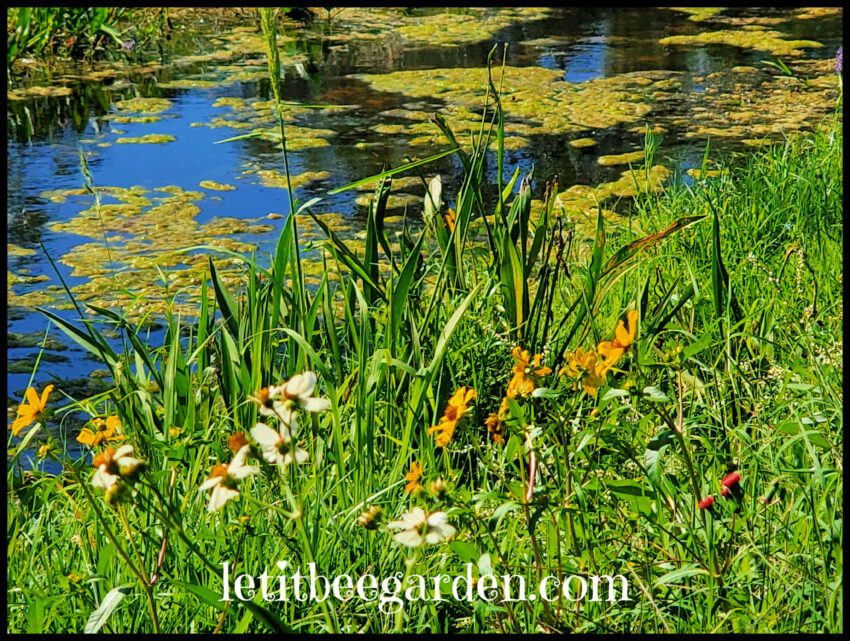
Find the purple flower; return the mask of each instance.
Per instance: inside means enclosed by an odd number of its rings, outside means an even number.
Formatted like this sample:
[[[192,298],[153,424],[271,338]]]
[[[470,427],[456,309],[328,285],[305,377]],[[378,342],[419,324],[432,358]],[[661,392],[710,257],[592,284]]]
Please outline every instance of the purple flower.
[[[131,39],[130,40],[124,41],[122,44],[123,49],[128,52],[132,52],[134,50],[135,46],[135,41]]]
[[[843,66],[843,45],[837,51],[836,55],[835,72],[842,76]]]

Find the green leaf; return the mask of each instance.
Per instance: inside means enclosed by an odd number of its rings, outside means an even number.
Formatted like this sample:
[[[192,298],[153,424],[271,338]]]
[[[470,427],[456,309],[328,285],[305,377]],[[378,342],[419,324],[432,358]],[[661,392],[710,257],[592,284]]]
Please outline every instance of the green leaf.
[[[109,591],[103,599],[100,605],[90,616],[84,629],[84,633],[89,634],[98,632],[125,596],[131,592],[130,587],[116,587]]]
[[[214,608],[219,611],[224,610],[224,602],[222,600],[222,596],[205,586],[187,583],[176,580],[171,581],[176,585],[182,587],[189,591],[200,601],[206,605]]]
[[[648,400],[662,402],[669,402],[669,397],[656,387],[652,386],[647,386],[641,391]]]
[[[425,236],[424,230],[420,235],[405,264],[400,274],[392,295],[392,310],[390,326],[390,335],[395,336],[399,328],[407,297],[415,272],[421,257],[421,250]]]
[[[656,485],[660,482],[659,460],[662,450],[671,444],[675,441],[675,435],[672,430],[666,429],[652,438],[648,444],[644,454],[644,463],[647,469],[650,480]]]
[[[439,153],[424,159],[406,164],[357,181],[334,189],[328,192],[328,195],[334,195],[386,177],[394,175],[429,163],[435,161],[452,154],[458,151],[457,147],[443,152]]]
[[[479,551],[476,545],[469,542],[453,540],[449,543],[449,547],[453,550],[464,564],[469,563],[474,563],[479,555]]]

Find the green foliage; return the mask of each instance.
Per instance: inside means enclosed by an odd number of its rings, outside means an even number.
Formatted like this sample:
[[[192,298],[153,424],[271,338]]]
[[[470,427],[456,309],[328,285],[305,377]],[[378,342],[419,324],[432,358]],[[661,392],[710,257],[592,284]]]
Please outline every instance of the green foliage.
[[[104,42],[111,41],[121,45],[120,33],[116,27],[116,22],[124,12],[125,8],[39,7],[9,7],[7,11],[7,69],[17,59],[27,55],[38,55],[45,52],[52,54],[58,52],[69,55],[89,54]]]
[[[89,455],[75,461],[54,452],[64,469],[58,476],[8,469],[8,628],[12,631],[301,631],[736,632],[839,631],[843,628],[842,387],[842,128],[839,120],[760,154],[731,159],[728,174],[639,196],[631,205],[630,226],[607,224],[599,211],[586,255],[570,242],[577,229],[558,209],[556,185],[549,185],[538,211],[531,199],[532,176],[486,186],[483,167],[494,129],[499,169],[503,167],[501,108],[497,96],[470,148],[459,146],[444,122],[435,122],[453,143],[444,153],[372,176],[376,186],[361,247],[346,243],[322,223],[319,198],[301,205],[293,194],[291,211],[311,215],[326,233],[325,277],[313,290],[304,287],[295,215],[289,217],[267,268],[248,256],[241,288],[227,287],[212,256],[196,319],[168,318],[164,343],[151,346],[118,312],[89,306],[76,323],[42,309],[56,326],[110,368],[114,387],[100,398],[77,400],[68,410],[121,417],[121,432],[146,465],[125,502],[110,506],[92,480]],[[275,574],[278,559],[303,570],[313,561],[322,575],[460,574],[473,562],[475,575],[517,573],[533,586],[545,575],[621,574],[629,580],[631,602],[412,601],[392,617],[361,601],[222,602],[222,562],[234,573]],[[301,411],[294,445],[309,453],[305,461],[281,469],[250,453],[259,473],[241,481],[239,497],[212,514],[199,488],[217,464],[231,462],[230,441],[240,431],[248,439],[258,420],[273,422],[250,397],[308,370],[316,373],[326,412]],[[454,153],[465,168],[451,216],[439,179],[427,185],[424,229],[416,236],[407,225],[392,243],[383,226],[387,196],[393,176]],[[385,528],[358,528],[358,515],[378,505],[390,521],[415,506],[446,513],[456,533],[449,543],[403,548]],[[627,310],[640,312],[635,337],[591,395],[560,367],[574,362],[576,352],[610,340]],[[446,445],[437,446],[434,432],[460,388],[474,389]],[[423,467],[422,492],[405,493],[405,474],[414,461]],[[123,350],[113,351],[100,329],[105,324],[121,332]],[[721,480],[734,468],[743,478],[721,499]],[[530,393],[507,394],[515,378],[532,383]],[[271,14],[262,20],[267,37],[275,30]],[[717,499],[709,509],[697,506],[709,494]],[[528,349],[526,363],[511,353]]]

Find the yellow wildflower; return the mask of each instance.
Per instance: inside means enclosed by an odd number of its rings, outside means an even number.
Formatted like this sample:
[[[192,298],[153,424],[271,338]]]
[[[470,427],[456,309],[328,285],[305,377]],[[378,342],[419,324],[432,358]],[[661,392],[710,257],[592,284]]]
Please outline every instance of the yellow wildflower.
[[[26,390],[25,396],[26,400],[17,408],[17,417],[11,427],[14,436],[17,436],[20,431],[34,422],[41,419],[45,409],[48,397],[54,388],[52,384],[45,387],[40,398],[34,388],[30,387]]]
[[[422,475],[422,466],[415,462],[411,462],[410,471],[405,475],[405,479],[409,481],[405,488],[405,493],[413,493],[417,494],[422,491],[422,487],[419,481]]]
[[[510,399],[519,396],[529,396],[537,386],[537,379],[552,372],[551,368],[542,366],[542,354],[537,354],[531,357],[528,351],[517,346],[513,349],[512,354],[516,362],[512,370],[513,376],[508,386],[507,395]]]
[[[450,207],[447,213],[443,215],[445,221],[448,228],[450,232],[454,230],[456,217],[455,218],[455,213]]]
[[[106,421],[99,418],[94,418],[91,423],[92,428],[84,427],[76,440],[81,443],[94,448],[104,442],[119,442],[124,439],[124,436],[115,433],[116,429],[120,424],[120,420],[117,415],[108,416]]]
[[[445,447],[451,440],[458,421],[465,415],[468,410],[468,404],[478,396],[476,392],[473,388],[467,389],[464,385],[449,399],[447,408],[440,420],[439,424],[428,429],[428,435],[438,433],[434,443],[439,447]]]
[[[619,319],[615,332],[615,337],[613,341],[603,341],[598,344],[597,349],[598,353],[603,357],[603,372],[606,372],[614,366],[633,342],[635,337],[638,322],[639,314],[638,310],[629,310],[627,313],[626,323]]]
[[[597,389],[605,384],[607,371],[604,361],[599,361],[599,355],[593,350],[585,351],[580,347],[573,353],[567,353],[568,366],[562,369],[561,373],[577,379],[581,382],[583,388],[590,396],[596,396]]]

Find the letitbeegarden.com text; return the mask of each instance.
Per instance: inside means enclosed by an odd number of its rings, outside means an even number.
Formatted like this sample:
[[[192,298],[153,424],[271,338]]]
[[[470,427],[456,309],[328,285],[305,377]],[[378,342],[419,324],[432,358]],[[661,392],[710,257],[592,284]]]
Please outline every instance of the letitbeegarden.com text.
[[[524,576],[507,574],[502,575],[484,574],[478,577],[473,577],[473,563],[467,563],[465,573],[458,575],[439,574],[433,577],[399,572],[382,579],[367,573],[354,579],[347,573],[330,578],[316,572],[315,563],[308,563],[306,574],[299,567],[293,574],[287,574],[288,562],[279,560],[276,565],[282,574],[270,576],[267,569],[257,577],[245,573],[235,576],[231,588],[231,571],[229,561],[222,565],[223,595],[221,601],[253,601],[259,591],[265,601],[323,602],[332,597],[343,602],[355,598],[368,602],[378,601],[378,609],[385,614],[394,614],[402,608],[405,602],[428,601],[440,601],[452,597],[459,601],[516,602],[543,600],[548,603],[564,599],[570,602],[584,601],[629,601],[627,579],[621,575],[572,575],[561,577],[550,575],[542,577],[536,587],[527,584]]]

